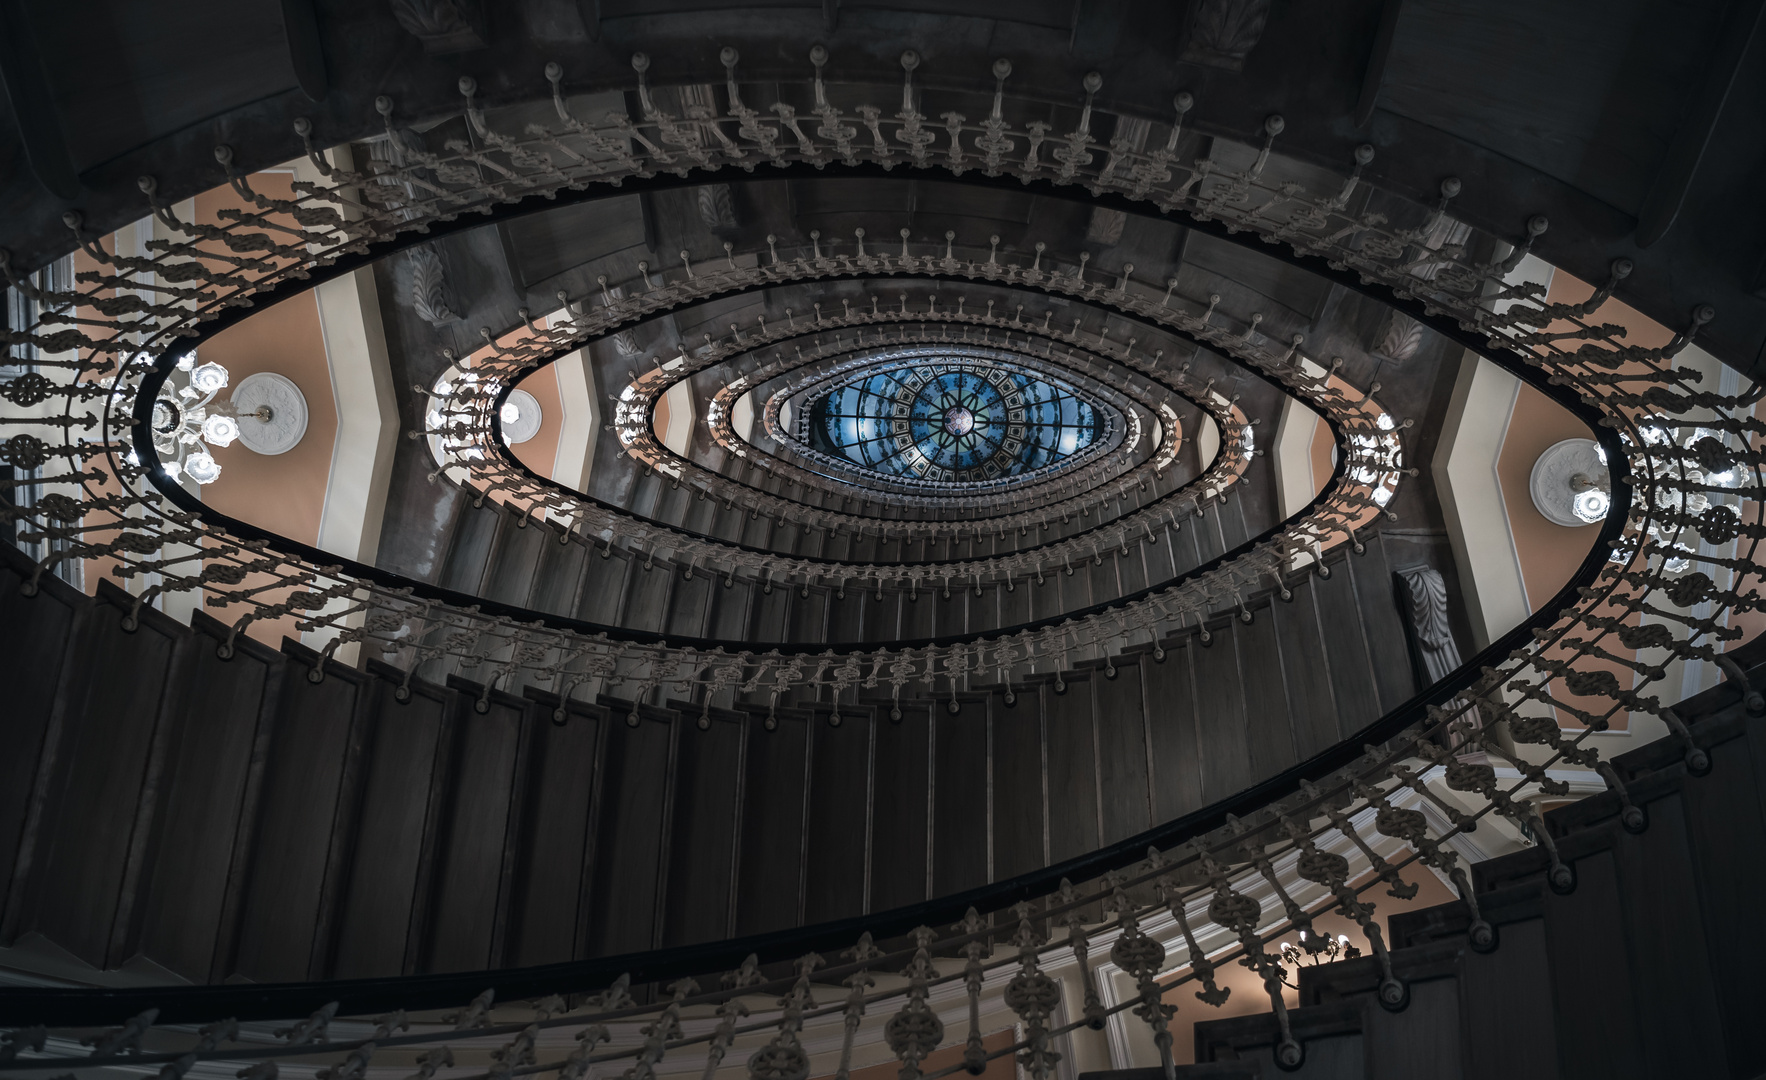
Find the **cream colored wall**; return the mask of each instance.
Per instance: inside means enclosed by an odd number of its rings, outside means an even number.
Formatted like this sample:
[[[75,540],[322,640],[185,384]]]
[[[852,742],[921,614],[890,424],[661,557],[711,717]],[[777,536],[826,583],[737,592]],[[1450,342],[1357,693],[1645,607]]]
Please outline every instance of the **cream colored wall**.
[[[1468,350],[1462,357],[1435,457],[1430,467],[1446,523],[1476,648],[1481,649],[1531,614],[1524,577],[1514,543],[1497,468],[1521,381]],[[1549,284],[1553,268],[1529,255],[1507,279],[1511,282],[1530,281]]]
[[[561,412],[558,445],[551,478],[562,486],[579,491],[585,488],[592,473],[596,447],[600,432],[600,416],[596,378],[587,350],[578,350],[560,358],[554,364]]]
[[[1292,396],[1285,398],[1278,424],[1273,454],[1276,470],[1277,500],[1283,519],[1298,513],[1317,493],[1313,464],[1313,447],[1316,431],[1321,427],[1319,414]]]

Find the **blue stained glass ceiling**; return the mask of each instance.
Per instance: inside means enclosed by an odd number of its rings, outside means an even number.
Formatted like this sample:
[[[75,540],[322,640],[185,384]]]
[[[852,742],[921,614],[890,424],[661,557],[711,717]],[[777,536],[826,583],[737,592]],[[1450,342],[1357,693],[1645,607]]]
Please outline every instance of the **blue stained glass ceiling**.
[[[1115,410],[1099,406],[1059,379],[987,360],[946,358],[927,360],[905,358],[897,365],[865,368],[830,386],[808,402],[799,436],[813,450],[845,465],[907,481],[956,484],[1000,481],[1042,473],[1104,446]]]

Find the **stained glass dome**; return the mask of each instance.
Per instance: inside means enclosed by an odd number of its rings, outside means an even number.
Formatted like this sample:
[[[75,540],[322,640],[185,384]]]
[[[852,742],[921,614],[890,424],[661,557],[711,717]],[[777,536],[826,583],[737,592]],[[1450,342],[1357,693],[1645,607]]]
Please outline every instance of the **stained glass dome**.
[[[991,359],[904,357],[893,363],[866,367],[816,391],[805,400],[797,435],[809,449],[835,463],[903,480],[940,484],[986,483],[1039,474],[1086,457],[1104,447],[1115,424],[1116,410],[1087,398],[1069,384],[1046,373]]]

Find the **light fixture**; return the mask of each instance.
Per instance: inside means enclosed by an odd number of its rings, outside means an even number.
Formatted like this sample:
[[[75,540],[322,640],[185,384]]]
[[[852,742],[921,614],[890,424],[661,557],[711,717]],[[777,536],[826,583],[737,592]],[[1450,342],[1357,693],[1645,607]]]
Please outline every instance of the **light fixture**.
[[[528,441],[538,434],[543,421],[542,409],[538,400],[525,390],[514,389],[508,395],[498,414],[505,442],[512,446]]]
[[[1591,524],[1599,523],[1605,518],[1610,506],[1610,497],[1606,491],[1596,488],[1589,488],[1576,494],[1572,502],[1572,513],[1583,522]]]
[[[1529,492],[1536,509],[1549,521],[1564,527],[1579,527],[1603,522],[1611,508],[1610,479],[1600,445],[1589,438],[1574,438],[1560,441],[1548,447],[1536,460],[1529,476]]]
[[[194,368],[190,373],[190,388],[203,395],[212,395],[227,386],[229,382],[229,372],[218,363],[208,362]]]
[[[1291,982],[1284,973],[1283,980],[1287,985],[1296,986],[1299,969],[1304,966],[1307,957],[1311,957],[1311,966],[1334,962],[1340,959],[1355,959],[1361,955],[1361,950],[1351,942],[1347,935],[1315,935],[1302,930],[1299,935],[1300,943],[1282,942],[1278,948],[1280,961],[1284,967],[1293,969],[1296,977]]]
[[[214,482],[221,474],[221,467],[209,453],[199,451],[189,455],[184,462],[184,473],[198,484],[204,485]]]
[[[233,417],[219,414],[211,414],[203,421],[202,430],[204,441],[212,445],[224,447],[229,445],[240,436],[240,426]]]

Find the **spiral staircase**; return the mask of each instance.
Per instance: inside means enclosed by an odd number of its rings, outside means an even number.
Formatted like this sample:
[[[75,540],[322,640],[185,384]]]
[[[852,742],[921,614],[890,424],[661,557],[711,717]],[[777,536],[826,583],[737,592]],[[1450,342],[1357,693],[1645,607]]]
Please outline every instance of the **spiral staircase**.
[[[1759,3],[1680,13],[1649,66],[1592,30],[1519,9],[1462,35],[1442,5],[1367,2],[1327,14],[1248,0],[1196,0],[1168,11],[1093,5],[676,5],[285,2],[107,18],[168,71],[186,41],[249,49],[182,89],[149,63],[132,76],[141,116],[98,110],[55,64],[105,54],[56,12],[0,2],[0,61],[16,130],[1,267],[9,288],[0,400],[0,672],[0,1074],[329,1080],[657,1077],[1178,1080],[1182,1076],[1766,1076],[1754,911],[1766,847],[1761,684],[1761,294],[1745,198]],[[1581,427],[1588,460],[1561,494],[1588,529],[1553,534],[1563,575],[1502,623],[1481,567],[1490,537],[1446,463],[1456,442],[1505,443],[1466,419],[1471,371],[1496,371]],[[313,466],[262,448],[295,399],[224,397],[238,340],[277,356],[309,307],[331,384],[291,437],[340,448]],[[1606,58],[1543,143],[1504,128],[1539,36]],[[1442,84],[1470,55],[1493,79],[1461,100]],[[1635,122],[1625,135],[1588,119],[1597,105]],[[367,345],[340,348],[344,310]],[[1654,15],[1607,13],[1642,36]]]

